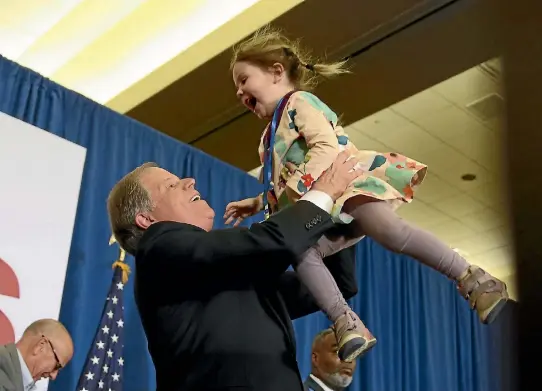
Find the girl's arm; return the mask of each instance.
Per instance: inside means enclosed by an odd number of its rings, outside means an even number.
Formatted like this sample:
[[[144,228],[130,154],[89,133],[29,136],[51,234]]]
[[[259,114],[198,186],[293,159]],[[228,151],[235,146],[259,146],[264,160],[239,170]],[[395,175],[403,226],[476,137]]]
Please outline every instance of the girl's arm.
[[[287,186],[298,194],[303,195],[309,190],[313,183],[325,170],[329,168],[336,158],[339,152],[339,146],[337,137],[334,130],[334,125],[337,119],[335,114],[322,102],[315,96],[306,92],[300,92],[292,95],[293,102],[288,111],[288,114],[291,120],[290,127],[294,127],[305,140],[309,149],[304,162],[300,165],[295,173],[291,176],[287,182]]]

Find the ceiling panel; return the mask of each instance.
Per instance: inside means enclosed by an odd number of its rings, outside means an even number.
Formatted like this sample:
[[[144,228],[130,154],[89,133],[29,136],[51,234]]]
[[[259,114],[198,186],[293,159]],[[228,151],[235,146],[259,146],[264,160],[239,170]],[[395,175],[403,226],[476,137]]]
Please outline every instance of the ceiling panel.
[[[502,185],[501,181],[496,179],[486,183],[476,186],[471,189],[467,190],[468,194],[482,203],[490,207],[497,208],[501,205],[506,202],[506,190]],[[498,176],[494,177],[498,179]]]
[[[411,122],[401,128],[393,128],[388,131],[373,135],[377,138],[377,140],[383,143],[393,150],[400,151],[404,154],[410,156],[417,156],[420,158],[426,153],[439,150],[445,146],[442,142]]]
[[[350,125],[350,127],[362,133],[367,134],[373,137],[379,137],[385,136],[386,133],[395,131],[396,129],[400,129],[410,125],[412,123],[405,117],[398,114],[388,107],[374,114],[364,118]]]
[[[470,103],[487,95],[500,92],[499,85],[492,80],[479,68],[475,67],[470,69],[443,82],[435,86],[433,90],[460,107],[463,107]]]
[[[505,208],[505,193],[502,188],[501,177],[502,111],[493,117],[482,117],[468,105],[501,90],[498,74],[486,72],[483,64],[466,71],[390,107],[356,122],[347,128],[351,139],[359,148],[366,149],[364,143],[377,146],[383,145],[380,150],[392,150],[402,153],[429,165],[427,177],[415,194],[416,200],[410,205],[402,207],[397,212],[404,218],[432,232],[474,263],[479,264],[509,282],[513,280],[513,263],[511,257],[511,239]],[[474,180],[465,180],[464,174],[475,174]]]
[[[366,135],[361,132],[353,131],[347,131],[350,140],[356,145],[363,145],[365,150],[369,150],[382,151],[386,149],[386,146],[382,143]],[[350,129],[353,129],[351,125]]]
[[[456,242],[456,246],[464,251],[469,257],[473,258],[478,255],[483,254],[489,251],[497,248],[509,246],[510,244],[510,233],[503,227],[500,227],[480,233]]]
[[[481,233],[485,232],[505,226],[507,222],[503,215],[495,210],[490,208],[485,208],[471,214],[465,215],[460,218],[469,228],[473,229],[476,233]]]
[[[447,222],[451,220],[450,216],[419,200],[414,200],[408,207],[404,207],[399,208],[398,213],[404,219],[411,221],[415,221],[420,226],[425,228],[438,225]]]
[[[432,111],[428,111],[428,115],[414,119],[415,123],[436,137],[448,143],[451,139],[464,138],[481,131],[487,130],[483,125],[464,110],[458,110],[458,106],[452,105],[440,110]]]
[[[394,111],[399,114],[414,120],[427,117],[427,113],[438,112],[448,107],[453,106],[451,102],[447,100],[441,95],[435,92],[431,89],[427,89],[396,104],[391,106]]]
[[[477,201],[475,199],[464,193],[444,199],[438,201],[434,204],[435,208],[450,216],[454,216],[456,218],[461,218],[474,213],[478,213],[484,209],[485,209],[484,205]]]
[[[422,184],[416,191],[416,200],[420,200],[426,203],[432,204],[438,201],[449,197],[456,196],[461,192],[459,189],[446,182],[440,178],[433,172],[429,172]]]
[[[428,157],[421,160],[430,166],[429,170],[435,173],[441,178],[452,185],[464,191],[477,187],[492,180],[493,176],[491,172],[470,159],[454,148],[446,144],[444,147],[430,153]],[[476,176],[475,181],[466,181],[461,178],[466,174],[471,174]]]
[[[480,127],[479,129],[462,135],[458,135],[449,139],[448,144],[458,150],[468,158],[489,170],[493,170],[501,159],[499,138],[494,132],[484,127]]]
[[[446,243],[447,243],[452,247],[456,248],[459,241],[473,236],[475,235],[475,232],[469,228],[463,223],[459,220],[451,218],[450,219],[442,223],[428,227],[428,229]]]
[[[479,260],[481,264],[485,267],[489,268],[493,268],[497,270],[501,268],[509,268],[511,265],[510,260],[513,255],[511,246],[505,246],[497,248],[488,251],[481,254],[477,255],[475,259]]]

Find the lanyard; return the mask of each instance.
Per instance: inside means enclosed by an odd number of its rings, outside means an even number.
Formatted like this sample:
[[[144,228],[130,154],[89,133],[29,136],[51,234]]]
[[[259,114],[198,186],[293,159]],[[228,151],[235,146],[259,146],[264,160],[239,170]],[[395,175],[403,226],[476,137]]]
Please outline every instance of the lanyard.
[[[279,122],[286,104],[290,96],[295,91],[292,91],[285,95],[278,103],[274,111],[271,123],[267,133],[264,137],[264,144],[265,150],[264,157],[263,176],[264,188],[263,197],[264,213],[265,219],[268,219],[270,215],[270,208],[268,198],[268,192],[273,191],[274,185],[272,181],[272,170],[274,141]]]

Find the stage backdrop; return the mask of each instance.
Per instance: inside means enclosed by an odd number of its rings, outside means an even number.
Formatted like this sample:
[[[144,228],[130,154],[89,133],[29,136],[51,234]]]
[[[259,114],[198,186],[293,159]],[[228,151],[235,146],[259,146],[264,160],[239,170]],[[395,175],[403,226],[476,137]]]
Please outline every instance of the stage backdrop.
[[[74,390],[98,322],[111,277],[111,264],[116,258],[117,250],[108,246],[110,232],[107,220],[105,201],[110,189],[119,178],[143,162],[154,161],[181,176],[191,176],[196,178],[198,188],[217,212],[216,227],[222,227],[221,215],[227,202],[257,194],[261,189],[255,180],[246,174],[207,155],[94,103],[4,59],[0,59],[0,110],[88,149],[65,284],[60,317],[72,333],[76,346],[76,353],[72,362],[52,385],[51,390]],[[360,289],[353,305],[378,338],[380,343],[360,365],[352,389],[367,391],[468,391],[498,390],[496,376],[490,376],[487,369],[490,358],[487,349],[491,343],[491,333],[480,325],[449,282],[405,257],[390,254],[369,240],[364,240],[358,245],[357,272]],[[131,279],[126,287],[125,306],[125,368],[124,389],[132,391],[155,390],[154,369],[147,353],[145,338],[134,303]],[[298,341],[298,356],[303,375],[307,375],[310,367],[310,344],[315,333],[328,324],[320,314],[300,320],[295,324]],[[179,115],[190,115],[179,106]]]
[[[58,318],[62,299],[63,289],[86,151],[80,146],[4,114],[0,112],[0,179],[3,187],[0,193],[0,213],[2,220],[0,227],[0,344],[13,342],[20,337],[27,325],[39,318]],[[46,382],[41,382],[40,388],[46,389]]]

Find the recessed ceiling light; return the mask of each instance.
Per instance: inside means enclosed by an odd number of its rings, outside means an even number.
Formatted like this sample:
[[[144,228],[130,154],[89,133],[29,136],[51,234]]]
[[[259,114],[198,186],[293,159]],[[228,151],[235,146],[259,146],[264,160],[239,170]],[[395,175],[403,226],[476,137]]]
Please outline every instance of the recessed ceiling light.
[[[474,181],[476,179],[476,175],[474,174],[468,173],[461,176],[461,179],[465,181]]]

